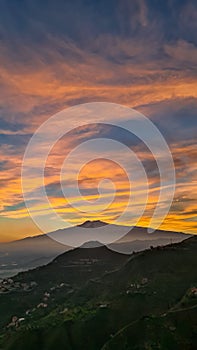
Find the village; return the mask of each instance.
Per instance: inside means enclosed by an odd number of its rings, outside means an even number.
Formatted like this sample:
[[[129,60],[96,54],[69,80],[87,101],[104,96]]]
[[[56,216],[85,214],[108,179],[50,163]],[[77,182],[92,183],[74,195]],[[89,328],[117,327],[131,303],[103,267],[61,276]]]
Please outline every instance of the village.
[[[9,292],[18,291],[26,291],[26,292],[30,291],[37,286],[37,283],[34,281],[32,281],[29,283],[15,281],[11,278],[7,278],[7,279],[0,280],[0,294],[11,293]]]
[[[40,309],[47,309],[55,299],[53,298],[55,297],[54,293],[58,292],[58,290],[65,288],[65,294],[73,294],[74,290],[71,285],[67,283],[62,282],[58,284],[50,287],[48,291],[44,291],[41,297],[39,302],[31,308],[26,310],[23,315],[13,315],[10,321],[6,327],[13,329],[17,329],[34,314]],[[11,278],[7,278],[0,281],[0,294],[6,294],[15,291],[31,292],[35,288],[39,285],[34,280],[28,283],[15,281]],[[146,288],[149,284],[150,280],[146,277],[140,279],[142,280],[134,281],[130,282],[124,293],[131,296],[137,294],[146,294]],[[186,294],[190,299],[196,297],[197,297],[197,287],[191,287]],[[99,301],[95,306],[100,309],[106,309],[110,307],[110,303],[102,301]],[[65,314],[70,311],[66,306],[63,309],[59,311],[59,314]],[[157,293],[153,291],[153,295]]]

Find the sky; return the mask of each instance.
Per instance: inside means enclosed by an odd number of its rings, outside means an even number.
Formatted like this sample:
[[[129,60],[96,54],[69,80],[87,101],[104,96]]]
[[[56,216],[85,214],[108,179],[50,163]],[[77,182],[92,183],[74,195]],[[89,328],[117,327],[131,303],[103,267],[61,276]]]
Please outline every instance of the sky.
[[[158,1],[154,0],[102,0],[98,1],[88,0],[62,1],[40,0],[0,0],[0,241],[9,241],[42,233],[30,217],[24,201],[21,185],[21,168],[23,156],[28,143],[37,128],[54,114],[66,108],[79,104],[93,102],[107,102],[120,104],[133,108],[147,116],[157,127],[163,135],[167,142],[173,157],[176,173],[176,191],[170,211],[161,226],[162,229],[193,233],[197,233],[197,149],[196,145],[197,125],[197,85],[196,81],[197,65],[197,1],[179,0]],[[158,169],[154,159],[143,143],[116,130],[103,125],[93,124],[86,128],[77,127],[66,137],[61,139],[52,150],[47,160],[45,172],[45,183],[48,197],[57,212],[62,218],[66,217],[73,224],[78,224],[87,219],[100,219],[111,223],[125,209],[131,189],[125,171],[115,162],[106,160],[104,156],[83,166],[79,176],[79,183],[82,195],[95,207],[94,200],[98,198],[98,184],[104,178],[110,179],[116,186],[116,197],[106,210],[97,213],[87,214],[84,206],[80,203],[82,213],[77,213],[75,208],[64,198],[59,181],[59,174],[65,155],[80,143],[92,138],[111,137],[123,141],[136,153],[143,164],[149,180],[149,196],[146,210],[138,225],[148,226],[152,213],[157,202],[160,185]],[[44,219],[47,208],[43,208],[36,199],[36,191],[29,204]],[[135,188],[139,195],[137,204],[131,211],[137,211],[141,204],[141,192],[144,185],[140,181]],[[77,160],[69,169],[67,186],[73,188],[73,169],[79,165]],[[104,197],[111,198],[111,184],[106,183]],[[80,199],[71,196],[71,204],[76,204]],[[90,148],[83,151],[91,154]],[[113,159],[113,149],[110,157]],[[78,158],[83,157],[83,152]]]

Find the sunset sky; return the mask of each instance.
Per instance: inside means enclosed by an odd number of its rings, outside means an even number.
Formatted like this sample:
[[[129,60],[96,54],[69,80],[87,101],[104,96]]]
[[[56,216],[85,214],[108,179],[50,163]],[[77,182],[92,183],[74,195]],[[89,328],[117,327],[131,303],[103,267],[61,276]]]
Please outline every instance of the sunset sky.
[[[173,157],[176,173],[176,191],[170,212],[161,226],[161,229],[197,233],[197,149],[196,145],[197,125],[197,83],[196,79],[197,67],[197,4],[195,0],[168,0],[164,1],[150,0],[103,0],[97,1],[33,0],[0,0],[0,106],[0,241],[9,241],[41,233],[28,214],[24,201],[21,186],[21,167],[23,156],[29,140],[38,127],[52,115],[68,107],[87,102],[111,102],[131,107],[144,114],[156,125],[167,141]],[[67,137],[60,140],[51,151],[46,164],[45,183],[48,196],[52,204],[60,216],[69,218],[71,223],[78,224],[87,219],[100,219],[111,223],[123,211],[128,199],[130,188],[125,171],[114,162],[101,159],[89,163],[82,168],[79,178],[80,189],[85,198],[93,202],[98,196],[98,182],[104,178],[112,179],[117,191],[115,199],[107,209],[99,213],[77,215],[75,208],[68,204],[62,193],[59,181],[59,173],[66,154],[81,142],[98,137],[113,137],[121,141],[125,140],[125,135],[120,135],[117,130],[101,126],[91,125],[87,128],[77,128]],[[143,143],[131,137],[126,143],[138,156],[145,168],[149,182],[149,197],[146,210],[138,225],[147,226],[157,201],[160,183],[158,170],[154,159]],[[30,204],[40,216],[44,216],[47,209],[40,206],[33,196]],[[139,207],[143,184],[139,182],[135,189],[139,194]],[[110,197],[111,188],[106,185],[105,197]],[[72,186],[72,167],[69,171],[69,181],[68,186]],[[76,203],[78,198],[72,197],[71,202]],[[83,204],[80,210],[85,211]],[[132,212],[139,209],[131,208]]]

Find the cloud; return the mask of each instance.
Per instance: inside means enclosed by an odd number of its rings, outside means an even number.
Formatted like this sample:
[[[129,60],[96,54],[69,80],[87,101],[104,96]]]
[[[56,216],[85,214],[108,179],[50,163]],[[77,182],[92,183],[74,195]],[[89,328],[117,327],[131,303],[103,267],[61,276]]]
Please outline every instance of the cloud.
[[[1,97],[0,130],[1,147],[0,152],[0,191],[1,209],[7,208],[6,214],[26,218],[27,212],[20,205],[22,198],[20,179],[21,163],[26,146],[31,136],[38,126],[53,114],[69,106],[85,102],[102,101],[119,103],[134,107],[143,112],[156,124],[168,142],[174,158],[177,177],[176,198],[170,213],[164,224],[165,228],[196,229],[192,220],[186,223],[183,215],[179,215],[182,209],[183,213],[193,212],[194,201],[193,194],[196,190],[196,129],[197,95],[195,70],[196,66],[197,51],[195,34],[197,9],[195,1],[168,1],[160,2],[141,0],[133,0],[86,2],[79,0],[72,2],[47,0],[47,5],[37,0],[33,2],[22,0],[19,8],[17,0],[9,3],[3,0],[0,4],[0,36],[1,40],[0,63],[0,93]],[[118,141],[123,141],[137,153],[144,165],[149,177],[150,197],[148,210],[152,210],[156,202],[159,189],[159,174],[154,160],[146,148],[135,137],[131,138],[117,130],[93,126],[86,129],[78,129],[68,135],[67,139],[63,139],[53,148],[46,165],[45,180],[50,200],[65,213],[62,194],[57,184],[58,173],[64,157],[71,149],[85,140],[102,136],[109,137],[114,136]],[[89,176],[88,171],[80,181],[83,194],[91,199],[96,195],[98,181],[108,174],[102,161],[95,168],[95,173]],[[116,201],[109,210],[111,217],[117,216],[129,191],[123,176],[111,166],[109,173],[118,184],[119,209]],[[70,171],[69,186],[72,186],[72,171]],[[147,223],[149,217],[144,217],[143,225]],[[25,223],[21,231],[25,234]],[[37,206],[37,210],[46,210]]]
[[[166,44],[164,47],[164,51],[168,54],[170,58],[172,58],[175,62],[176,67],[182,67],[184,66],[191,70],[193,70],[197,68],[197,46],[194,44],[181,39],[176,42],[177,43],[171,44]]]

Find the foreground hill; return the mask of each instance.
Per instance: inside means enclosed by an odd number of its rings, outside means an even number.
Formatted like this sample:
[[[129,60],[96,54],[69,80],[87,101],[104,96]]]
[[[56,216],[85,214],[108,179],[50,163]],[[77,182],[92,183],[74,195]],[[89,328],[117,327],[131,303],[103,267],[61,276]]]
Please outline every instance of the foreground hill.
[[[47,264],[57,256],[64,252],[71,250],[74,248],[68,245],[68,237],[73,237],[74,234],[78,235],[77,230],[78,226],[74,227],[68,228],[52,232],[47,235],[42,235],[35,237],[28,237],[24,239],[12,242],[0,244],[0,279],[14,275],[21,271],[26,271],[33,268]],[[181,233],[157,230],[152,234],[148,234],[146,228],[136,227],[132,229],[128,226],[128,234],[123,237],[116,242],[109,245],[109,248],[126,254],[130,254],[134,251],[140,251],[151,247],[152,246],[165,245],[171,243],[179,242],[189,237],[188,235]],[[80,226],[84,228],[84,236],[87,232],[91,239],[95,241],[94,236],[94,228],[104,226],[113,236],[113,232],[117,231],[120,235],[124,228],[123,226],[110,225],[98,220],[99,221],[86,221]]]
[[[126,349],[136,349],[191,350],[196,348],[197,336],[197,237],[192,237],[180,243],[152,249],[127,256],[113,252],[105,247],[101,247],[85,249],[79,248],[61,255],[48,265],[16,276],[10,284],[9,290],[0,295],[1,349],[8,350],[39,349],[47,350],[57,349]]]

